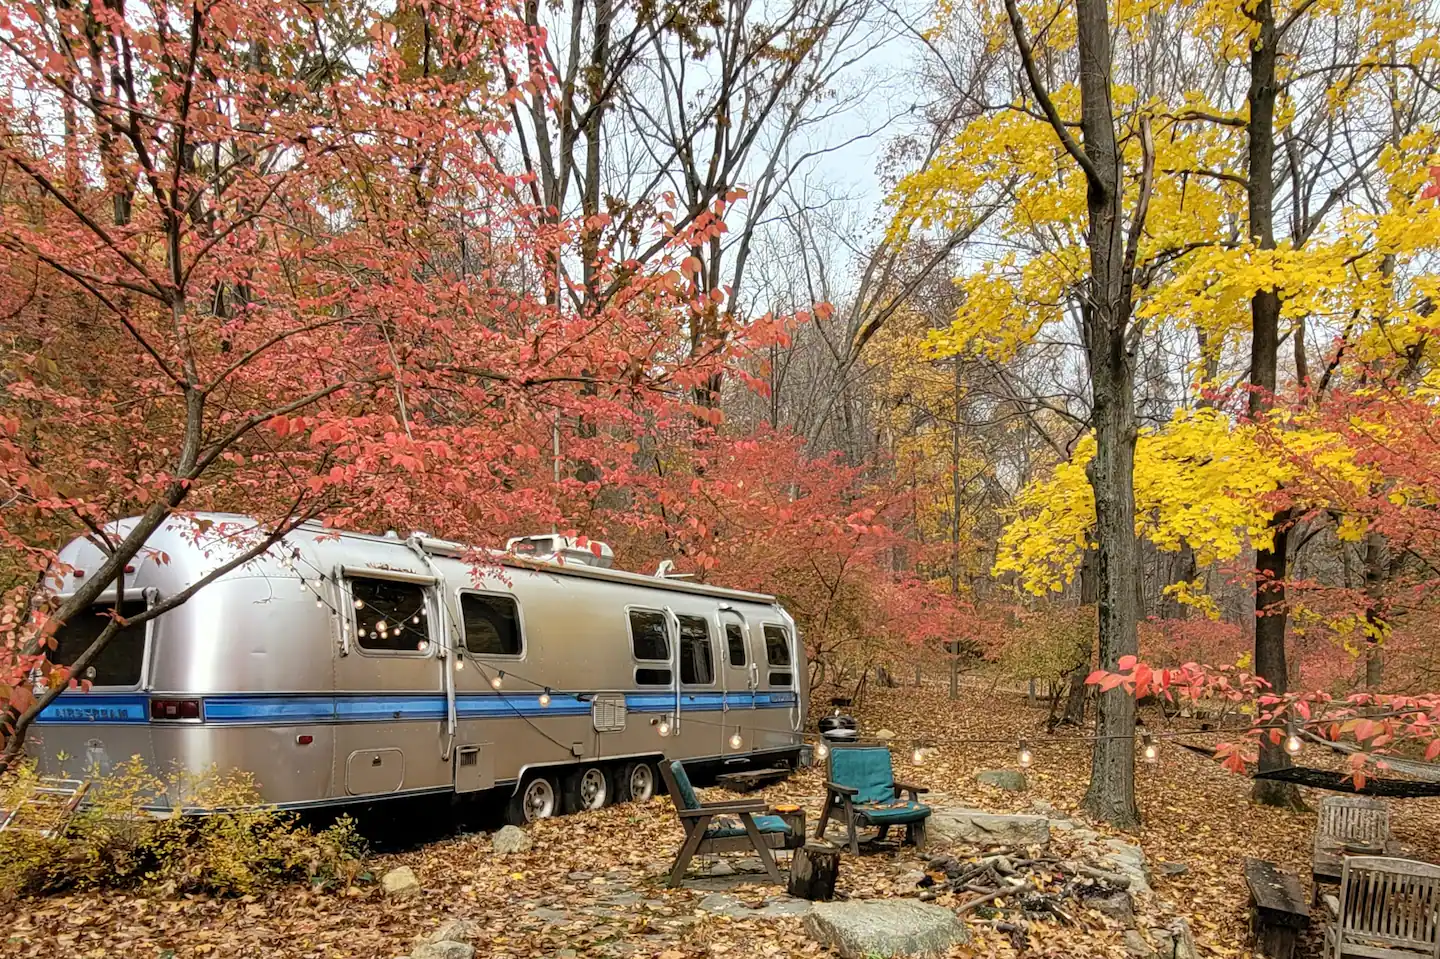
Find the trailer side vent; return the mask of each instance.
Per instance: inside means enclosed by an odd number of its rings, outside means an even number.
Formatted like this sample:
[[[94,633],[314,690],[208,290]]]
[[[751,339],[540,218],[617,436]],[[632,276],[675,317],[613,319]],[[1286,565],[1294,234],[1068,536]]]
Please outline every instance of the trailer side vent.
[[[624,731],[626,724],[626,706],[623,694],[596,694],[592,701],[592,721],[594,729],[598,732],[611,732]]]

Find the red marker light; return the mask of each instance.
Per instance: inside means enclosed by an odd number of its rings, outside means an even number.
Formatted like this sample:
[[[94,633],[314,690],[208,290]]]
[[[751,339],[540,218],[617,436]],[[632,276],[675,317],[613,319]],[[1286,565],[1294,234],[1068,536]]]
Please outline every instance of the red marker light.
[[[297,735],[296,740],[297,744],[302,745],[310,745],[313,741],[313,736],[306,734]]]

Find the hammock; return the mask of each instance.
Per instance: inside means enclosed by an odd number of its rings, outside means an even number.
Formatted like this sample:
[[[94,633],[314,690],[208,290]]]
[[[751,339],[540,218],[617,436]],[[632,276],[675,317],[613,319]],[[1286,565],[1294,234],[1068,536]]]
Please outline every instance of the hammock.
[[[1366,775],[1364,786],[1357,789],[1350,776],[1333,771],[1301,766],[1291,766],[1283,769],[1253,773],[1251,778],[1289,782],[1302,786],[1331,791],[1392,798],[1415,798],[1440,796],[1440,782],[1379,779]],[[1213,757],[1215,752],[1213,748],[1176,741],[1176,745],[1199,754]],[[1416,766],[1431,765],[1415,763]]]

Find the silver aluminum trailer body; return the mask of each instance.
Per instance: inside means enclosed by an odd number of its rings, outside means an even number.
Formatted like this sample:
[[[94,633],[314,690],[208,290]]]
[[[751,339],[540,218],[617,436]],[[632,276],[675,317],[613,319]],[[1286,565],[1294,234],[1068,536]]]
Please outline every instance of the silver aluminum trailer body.
[[[200,589],[188,602],[123,635],[96,665],[91,690],[63,693],[32,728],[29,749],[46,772],[99,776],[135,755],[153,769],[238,769],[252,772],[266,801],[288,807],[321,806],[409,794],[469,792],[545,779],[557,787],[598,766],[610,782],[606,799],[628,791],[620,777],[664,757],[763,765],[797,760],[804,723],[806,669],[794,622],[772,597],[608,569],[491,554],[480,564],[458,546],[423,537],[370,536],[304,526],[263,555]],[[179,592],[237,554],[228,535],[254,521],[225,513],[172,519],[153,536],[126,579],[126,603],[142,604]],[[60,589],[64,595],[101,562],[100,550],[81,538],[60,554],[72,572]],[[73,659],[87,633],[65,639],[60,652]]]

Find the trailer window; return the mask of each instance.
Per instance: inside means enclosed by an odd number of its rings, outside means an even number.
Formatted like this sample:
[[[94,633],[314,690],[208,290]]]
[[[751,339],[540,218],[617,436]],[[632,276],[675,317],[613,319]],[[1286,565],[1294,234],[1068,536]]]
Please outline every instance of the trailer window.
[[[513,597],[468,593],[461,595],[461,608],[466,648],[471,654],[495,656],[519,656],[523,650],[518,605]]]
[[[787,631],[781,626],[765,623],[763,630],[765,639],[767,662],[771,669],[769,673],[769,682],[771,686],[792,686],[793,677],[790,671],[791,657]]]
[[[743,633],[741,626],[735,623],[726,623],[725,628],[727,642],[728,662],[731,667],[743,667],[747,665],[747,657]]]
[[[365,650],[385,652],[421,652],[427,647],[429,639],[426,604],[426,587],[420,584],[376,578],[354,577],[349,579],[358,645]]]
[[[669,662],[670,656],[665,617],[663,613],[645,610],[633,610],[628,613],[633,654],[636,661]]]
[[[111,637],[106,646],[88,667],[72,677],[78,682],[88,681],[97,686],[136,686],[140,681],[144,658],[146,626],[142,624],[123,627]],[[110,622],[115,607],[113,603],[95,605],[75,615],[55,632],[56,646],[49,658],[54,663],[68,667],[85,652]],[[120,615],[127,619],[142,613],[148,606],[143,600],[125,600],[120,605]]]
[[[694,685],[711,685],[714,681],[713,654],[708,621],[701,617],[683,615],[678,617],[680,628],[680,663],[682,683]]]

